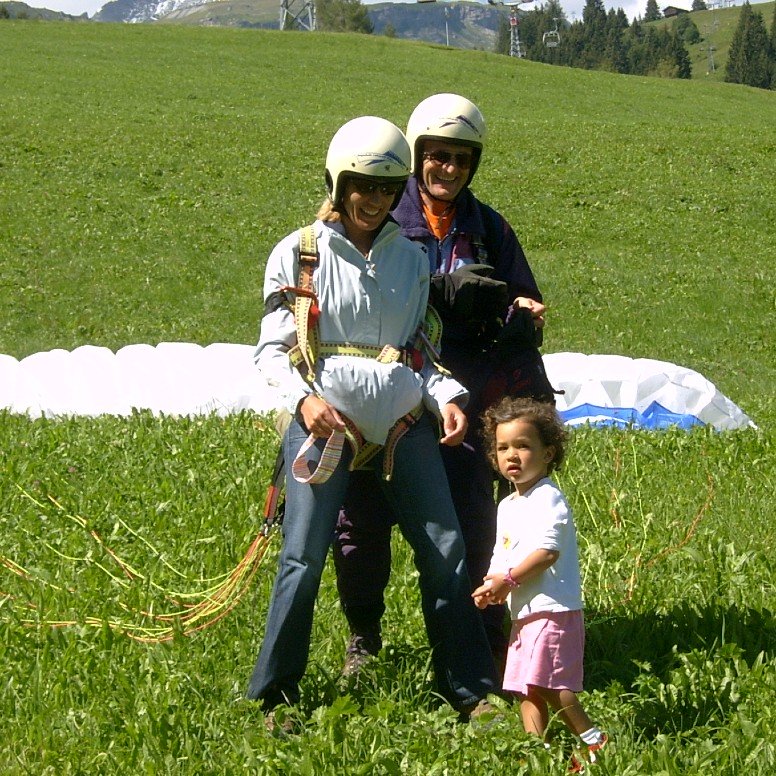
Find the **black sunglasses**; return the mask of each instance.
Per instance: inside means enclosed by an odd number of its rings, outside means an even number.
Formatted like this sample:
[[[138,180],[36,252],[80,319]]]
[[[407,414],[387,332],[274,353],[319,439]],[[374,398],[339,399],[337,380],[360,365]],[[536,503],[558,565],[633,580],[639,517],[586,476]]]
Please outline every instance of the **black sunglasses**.
[[[461,169],[469,169],[472,163],[472,153],[458,152],[453,153],[442,150],[435,150],[437,151],[423,152],[423,158],[427,160],[443,166],[453,163]]]
[[[405,185],[405,181],[391,182],[379,182],[372,180],[359,179],[354,177],[349,180],[356,192],[362,195],[371,195],[377,191],[386,196],[396,196],[404,191]]]

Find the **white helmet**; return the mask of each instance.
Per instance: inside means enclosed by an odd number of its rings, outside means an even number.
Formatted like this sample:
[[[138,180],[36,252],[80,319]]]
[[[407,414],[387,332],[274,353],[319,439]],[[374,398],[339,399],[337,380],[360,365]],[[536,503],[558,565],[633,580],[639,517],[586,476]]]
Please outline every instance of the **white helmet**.
[[[404,135],[398,127],[383,118],[371,116],[362,116],[346,123],[336,132],[330,143],[326,159],[325,175],[328,194],[335,208],[340,206],[347,177],[355,177],[406,182],[410,174],[410,148]],[[398,204],[400,193],[392,205]]]
[[[412,171],[414,175],[419,175],[422,165],[422,145],[425,140],[433,139],[470,147],[474,150],[466,186],[470,183],[478,167],[486,136],[486,126],[483,116],[475,104],[462,96],[450,93],[439,93],[431,96],[419,103],[409,118],[406,135],[412,151]]]

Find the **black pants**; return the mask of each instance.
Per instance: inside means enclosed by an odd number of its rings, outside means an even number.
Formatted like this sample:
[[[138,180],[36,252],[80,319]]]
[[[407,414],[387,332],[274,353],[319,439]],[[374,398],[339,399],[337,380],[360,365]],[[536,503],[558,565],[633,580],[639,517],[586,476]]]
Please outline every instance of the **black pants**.
[[[339,596],[343,610],[353,633],[379,633],[380,621],[385,610],[384,592],[389,580],[391,565],[391,527],[395,521],[378,485],[379,472],[358,470],[351,477],[343,508],[340,514],[333,548]],[[440,446],[451,493],[465,543],[467,567],[473,589],[480,585],[489,568],[496,532],[496,506],[493,495],[493,473],[481,447],[477,431],[473,430],[467,437],[467,443],[456,447]],[[498,670],[503,669],[508,641],[505,626],[506,606],[488,606],[480,612],[493,658]]]

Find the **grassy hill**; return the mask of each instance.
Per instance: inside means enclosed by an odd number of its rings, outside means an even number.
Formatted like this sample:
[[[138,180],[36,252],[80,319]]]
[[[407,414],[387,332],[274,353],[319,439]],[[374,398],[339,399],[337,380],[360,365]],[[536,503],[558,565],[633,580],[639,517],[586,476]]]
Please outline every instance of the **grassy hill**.
[[[733,34],[737,26],[741,9],[740,5],[726,8],[719,8],[703,11],[692,12],[690,16],[701,34],[702,41],[687,46],[692,64],[692,78],[716,82],[724,81],[726,61]],[[774,11],[774,2],[752,3],[752,9],[762,15],[765,23],[766,29],[770,29]],[[671,19],[650,23],[659,26],[672,26],[675,20]]]
[[[375,37],[160,25],[77,24],[0,22],[3,91],[0,114],[0,352],[19,357],[51,348],[167,341],[254,342],[261,313],[262,269],[277,239],[310,220],[323,196],[323,160],[330,136],[347,118],[373,112],[403,125],[415,104],[432,90],[459,90],[481,105],[491,131],[475,189],[514,223],[549,304],[546,350],[620,354],[672,361],[699,370],[752,416],[761,429],[734,433],[577,430],[560,481],[577,515],[587,609],[586,707],[613,737],[600,772],[629,776],[773,773],[776,766],[776,631],[773,558],[776,455],[776,265],[772,167],[776,94],[734,85],[631,77],[553,67],[491,54]],[[317,604],[311,666],[302,686],[302,733],[281,742],[265,733],[261,713],[241,697],[261,637],[278,540],[233,613],[194,636],[148,644],[132,640],[188,595],[207,603],[256,535],[277,441],[268,423],[258,417],[29,419],[0,412],[0,659],[2,666],[0,773],[219,776],[226,774],[359,774],[566,773],[570,740],[560,729],[550,751],[522,733],[514,708],[485,732],[461,725],[433,694],[412,560],[397,536],[385,624],[386,647],[361,684],[343,694],[336,685],[347,636],[328,567]]]

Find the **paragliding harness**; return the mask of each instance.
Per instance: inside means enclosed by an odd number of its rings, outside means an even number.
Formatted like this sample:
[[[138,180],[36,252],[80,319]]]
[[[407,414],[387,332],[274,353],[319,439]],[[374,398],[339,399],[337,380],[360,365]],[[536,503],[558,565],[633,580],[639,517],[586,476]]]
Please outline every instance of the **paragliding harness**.
[[[265,314],[285,306],[293,311],[297,342],[288,352],[289,359],[307,383],[312,384],[315,376],[315,364],[318,356],[345,355],[375,359],[384,365],[401,361],[418,372],[422,368],[424,352],[442,373],[450,374],[438,361],[442,326],[440,317],[430,305],[412,344],[399,348],[391,345],[379,346],[349,343],[321,342],[317,324],[320,313],[312,276],[319,260],[314,224],[299,231],[299,272],[297,286],[283,287],[269,297],[265,306]],[[421,402],[417,407],[399,418],[389,431],[386,441],[383,445],[367,441],[352,420],[340,412],[346,428],[344,432],[333,432],[327,441],[317,466],[312,473],[308,473],[304,454],[315,443],[312,435],[306,440],[292,466],[295,479],[306,484],[318,484],[326,481],[338,464],[344,440],[350,444],[353,454],[349,467],[351,471],[363,468],[383,449],[382,477],[387,480],[391,479],[395,446],[409,428],[419,420],[425,409]],[[281,444],[278,451],[272,479],[265,501],[264,515],[266,531],[282,522],[284,507],[282,499],[286,465]],[[282,436],[291,419],[287,413],[280,420],[277,429]],[[293,304],[288,296],[293,294]]]

